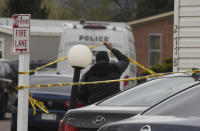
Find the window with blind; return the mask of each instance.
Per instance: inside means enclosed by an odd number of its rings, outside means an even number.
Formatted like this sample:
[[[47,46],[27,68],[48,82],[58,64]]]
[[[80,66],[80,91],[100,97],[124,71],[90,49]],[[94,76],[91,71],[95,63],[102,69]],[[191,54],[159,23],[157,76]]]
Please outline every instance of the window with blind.
[[[152,66],[156,64],[161,64],[161,35],[150,35],[149,40],[149,65]]]

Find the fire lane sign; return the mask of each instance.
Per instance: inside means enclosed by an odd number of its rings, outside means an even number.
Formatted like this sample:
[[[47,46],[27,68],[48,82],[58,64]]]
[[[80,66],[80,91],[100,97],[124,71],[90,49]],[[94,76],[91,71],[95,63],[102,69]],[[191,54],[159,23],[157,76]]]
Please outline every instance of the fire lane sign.
[[[29,50],[30,42],[30,14],[14,14],[12,18],[13,18],[13,31],[12,46],[11,53],[14,54],[28,54],[30,49]]]

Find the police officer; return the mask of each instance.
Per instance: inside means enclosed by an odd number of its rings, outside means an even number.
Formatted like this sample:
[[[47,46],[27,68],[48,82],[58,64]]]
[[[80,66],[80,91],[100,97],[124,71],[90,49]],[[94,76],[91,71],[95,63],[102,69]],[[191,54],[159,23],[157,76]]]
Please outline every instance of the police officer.
[[[81,81],[86,82],[99,81],[103,81],[110,80],[119,79],[122,74],[128,66],[129,62],[128,58],[122,54],[119,50],[115,49],[110,42],[104,42],[105,47],[111,51],[118,60],[119,61],[115,63],[111,63],[110,64],[108,55],[106,51],[101,51],[97,52],[96,57],[96,64],[91,67],[83,76]],[[81,85],[78,90],[78,97],[79,99],[87,104],[91,104],[101,100],[116,93],[120,91],[120,82],[116,82],[114,83],[92,84],[93,85]]]

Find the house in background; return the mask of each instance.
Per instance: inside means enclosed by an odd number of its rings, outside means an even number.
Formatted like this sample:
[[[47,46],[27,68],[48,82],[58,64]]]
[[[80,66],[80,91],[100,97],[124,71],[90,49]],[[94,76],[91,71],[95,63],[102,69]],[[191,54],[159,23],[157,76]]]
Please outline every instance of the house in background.
[[[132,28],[134,35],[136,43],[136,51],[137,61],[144,66],[149,68],[155,64],[162,64],[162,60],[173,56],[173,12],[169,12],[154,16],[141,19],[129,22],[128,23]],[[57,59],[58,49],[63,28],[63,24],[67,22],[78,24],[74,21],[54,20],[43,20],[31,19],[31,33],[30,54],[31,60],[46,60],[51,61]],[[11,54],[12,38],[12,18],[0,18],[0,58],[6,59],[12,61],[18,60],[18,55]],[[138,75],[146,71],[138,67]]]
[[[67,22],[72,22],[72,21],[52,20],[42,20],[32,19],[31,22],[31,30],[30,35],[31,39],[30,44],[30,59],[33,60],[45,60],[49,61],[57,59],[58,49],[63,28],[63,24]],[[7,60],[14,61],[18,60],[18,55],[12,54],[11,55],[12,39],[12,26],[13,22],[11,18],[0,18],[0,58],[7,59]]]
[[[153,65],[158,64],[162,64],[164,58],[168,58],[173,57],[173,34],[174,12],[168,12],[166,13],[165,13],[149,17],[129,22],[128,24],[132,27],[132,30],[135,38],[136,48],[136,52],[137,62],[148,68],[149,68]],[[140,75],[145,72],[144,70],[138,67],[138,75]]]

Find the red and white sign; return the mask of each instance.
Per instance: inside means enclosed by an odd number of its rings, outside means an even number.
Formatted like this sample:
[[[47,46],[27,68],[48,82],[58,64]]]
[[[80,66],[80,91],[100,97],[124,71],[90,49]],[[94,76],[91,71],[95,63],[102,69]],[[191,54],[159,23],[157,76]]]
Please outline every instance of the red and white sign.
[[[14,54],[25,54],[29,53],[30,37],[30,14],[14,14],[12,18],[13,18],[13,33],[12,48],[11,53]]]

